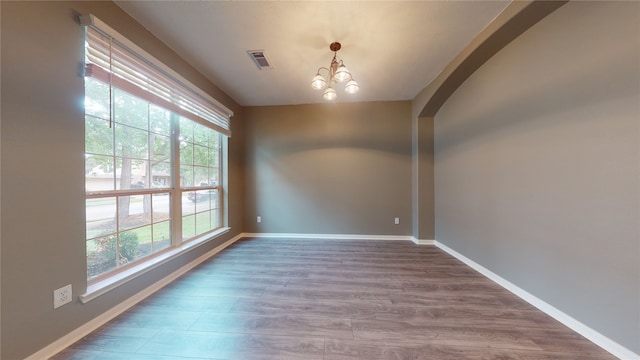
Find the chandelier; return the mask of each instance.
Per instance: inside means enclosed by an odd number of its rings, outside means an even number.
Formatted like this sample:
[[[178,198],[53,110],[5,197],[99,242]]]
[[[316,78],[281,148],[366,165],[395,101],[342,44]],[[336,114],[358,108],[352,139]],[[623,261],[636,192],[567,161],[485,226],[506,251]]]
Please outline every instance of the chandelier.
[[[341,59],[337,57],[337,51],[341,49],[341,44],[338,42],[334,42],[329,45],[330,50],[334,52],[334,55],[329,68],[324,67],[320,67],[317,72],[311,83],[311,87],[314,89],[319,90],[325,89],[323,97],[324,99],[329,101],[337,99],[337,94],[333,86],[334,84],[346,82],[344,90],[349,94],[356,94],[359,90],[359,85],[353,78],[351,74]],[[321,75],[321,71],[326,72],[325,76]]]

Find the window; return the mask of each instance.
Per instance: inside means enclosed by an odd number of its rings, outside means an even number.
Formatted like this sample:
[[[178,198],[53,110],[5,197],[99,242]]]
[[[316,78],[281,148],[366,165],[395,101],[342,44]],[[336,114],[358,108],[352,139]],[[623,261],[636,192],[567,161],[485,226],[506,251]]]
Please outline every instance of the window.
[[[85,157],[87,277],[91,280],[99,279],[142,260],[222,227],[223,209],[222,203],[223,181],[222,163],[226,152],[225,138],[230,135],[229,123],[230,111],[212,99],[91,15],[80,17],[87,26],[85,66]]]
[[[186,119],[180,119],[180,172],[182,196],[182,239],[188,239],[197,235],[220,227],[221,219],[218,184],[220,179],[220,137],[215,131]]]

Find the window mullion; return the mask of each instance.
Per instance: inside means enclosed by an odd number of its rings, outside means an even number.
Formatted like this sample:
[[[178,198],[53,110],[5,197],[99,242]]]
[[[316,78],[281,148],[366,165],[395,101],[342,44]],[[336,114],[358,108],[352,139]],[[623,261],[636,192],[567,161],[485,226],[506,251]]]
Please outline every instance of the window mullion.
[[[223,153],[223,135],[218,134],[218,147],[217,160],[218,184],[217,182],[218,188],[218,222],[219,226],[223,226],[225,224],[225,220],[223,217],[223,213],[222,209],[224,208],[225,200],[225,195],[224,190],[226,187],[226,185],[223,186],[222,181],[226,178],[224,172],[222,159]]]
[[[116,126],[114,122],[115,118],[115,113],[114,115],[115,107],[115,95],[112,88],[111,84],[109,84],[109,126],[111,130],[112,140],[112,147],[113,151],[112,155],[113,177],[113,190],[117,189],[117,175],[116,171],[117,167],[117,162],[116,149],[117,145],[116,136]]]
[[[172,234],[172,245],[179,245],[182,241],[182,197],[180,171],[180,141],[179,116],[172,112],[170,113],[171,133],[171,144],[172,164],[171,168],[173,184],[172,183],[173,189],[171,192],[171,210],[172,226],[171,230]]]

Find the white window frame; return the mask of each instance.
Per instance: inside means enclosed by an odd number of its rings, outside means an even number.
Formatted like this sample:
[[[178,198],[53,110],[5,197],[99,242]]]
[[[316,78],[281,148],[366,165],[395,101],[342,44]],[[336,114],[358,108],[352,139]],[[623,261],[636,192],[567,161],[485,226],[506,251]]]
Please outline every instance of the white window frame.
[[[207,186],[206,189],[218,190],[219,214],[218,213],[220,227],[188,239],[182,239],[182,219],[181,198],[183,192],[201,190],[205,187],[181,187],[180,180],[179,128],[178,121],[172,121],[172,131],[170,136],[172,143],[172,163],[171,170],[173,182],[169,189],[154,189],[150,188],[142,189],[87,192],[87,198],[112,197],[116,195],[130,195],[164,193],[170,193],[171,200],[172,244],[170,248],[134,261],[132,264],[108,271],[88,281],[87,292],[79,298],[83,302],[87,302],[132,279],[141,275],[179,255],[228,231],[226,220],[226,206],[224,199],[226,179],[225,166],[227,160],[228,142],[226,138],[231,135],[229,119],[233,115],[232,111],[133,43],[101,21],[92,15],[84,15],[79,17],[81,25],[91,27],[100,32],[141,57],[152,66],[176,82],[188,92],[187,96],[194,95],[208,103],[209,109],[213,108],[214,120],[207,121],[207,115],[211,114],[207,108],[191,108],[177,114],[216,131],[219,135],[219,143],[218,180],[215,186]],[[192,114],[187,114],[190,109]]]

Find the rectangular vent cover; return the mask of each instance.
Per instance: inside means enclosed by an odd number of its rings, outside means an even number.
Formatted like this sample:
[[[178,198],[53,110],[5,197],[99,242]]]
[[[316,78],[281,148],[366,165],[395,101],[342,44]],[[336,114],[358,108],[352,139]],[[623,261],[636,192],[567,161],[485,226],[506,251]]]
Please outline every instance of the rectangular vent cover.
[[[272,69],[273,67],[265,51],[263,50],[249,50],[247,52],[252,59],[256,65],[260,70],[265,69]]]

